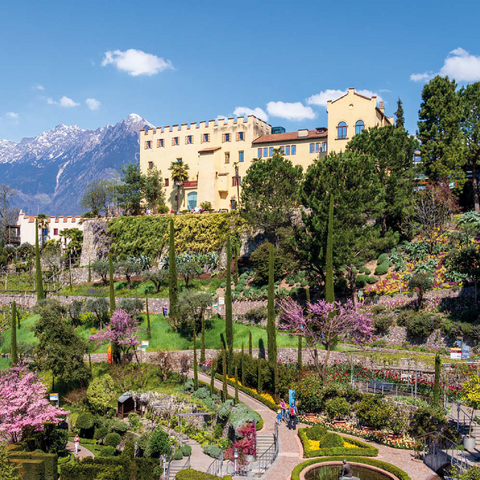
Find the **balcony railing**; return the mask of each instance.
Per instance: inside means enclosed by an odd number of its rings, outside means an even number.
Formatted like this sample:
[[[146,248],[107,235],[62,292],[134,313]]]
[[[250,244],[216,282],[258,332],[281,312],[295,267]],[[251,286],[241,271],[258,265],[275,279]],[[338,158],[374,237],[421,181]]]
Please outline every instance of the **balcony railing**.
[[[184,188],[197,188],[198,186],[198,181],[185,181],[184,184]]]
[[[20,236],[16,236],[10,235],[8,238],[8,243],[20,243],[21,241],[21,240]]]

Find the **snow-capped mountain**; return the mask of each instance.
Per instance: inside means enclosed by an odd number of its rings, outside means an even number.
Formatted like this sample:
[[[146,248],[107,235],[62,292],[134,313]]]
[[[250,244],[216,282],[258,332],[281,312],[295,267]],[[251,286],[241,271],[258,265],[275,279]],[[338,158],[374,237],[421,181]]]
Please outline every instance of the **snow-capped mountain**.
[[[34,138],[25,138],[17,143],[7,140],[0,140],[0,183],[6,183],[19,191],[15,203],[29,214],[45,213],[49,215],[74,215],[82,212],[80,204],[86,185],[95,179],[110,178],[126,163],[139,161],[139,130],[152,124],[136,114],[132,114],[115,125],[110,125],[94,130],[86,130],[76,126],[60,125]]]

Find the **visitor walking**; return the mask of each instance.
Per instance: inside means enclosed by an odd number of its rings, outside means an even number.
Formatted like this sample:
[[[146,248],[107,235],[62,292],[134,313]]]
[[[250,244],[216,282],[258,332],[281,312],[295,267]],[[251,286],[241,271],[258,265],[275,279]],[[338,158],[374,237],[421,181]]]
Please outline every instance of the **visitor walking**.
[[[76,455],[78,455],[80,443],[80,438],[78,434],[74,437],[75,456]]]
[[[292,402],[289,409],[289,421],[288,428],[291,429],[295,430],[296,429],[297,417],[298,410],[294,402]]]
[[[282,397],[282,399],[280,399],[280,405],[282,417],[282,420],[286,420],[286,406],[285,402]]]
[[[166,303],[164,303],[163,306],[163,316],[166,318],[168,315],[168,308]]]
[[[278,425],[280,425],[283,417],[282,415],[282,411],[280,410],[278,410],[276,417],[277,426]]]

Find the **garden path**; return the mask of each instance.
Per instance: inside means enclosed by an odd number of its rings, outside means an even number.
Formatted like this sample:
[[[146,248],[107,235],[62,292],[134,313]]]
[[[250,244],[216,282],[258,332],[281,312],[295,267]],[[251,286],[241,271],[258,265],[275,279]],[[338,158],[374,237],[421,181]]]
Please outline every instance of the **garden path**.
[[[301,443],[296,431],[289,431],[283,422],[279,429],[279,453],[276,460],[263,477],[263,480],[289,480],[293,468],[304,461]],[[396,449],[363,439],[361,440],[372,445],[379,449],[379,454],[377,458],[397,466],[409,474],[412,480],[441,480],[438,476],[420,460],[414,459],[414,452],[410,450]],[[261,415],[264,421],[264,427],[260,433],[264,434],[273,434],[276,414],[263,404],[239,390],[239,400],[247,405]],[[199,372],[198,376],[200,380],[208,384],[210,380],[209,376]],[[215,387],[222,390],[222,382],[216,379]],[[234,397],[234,387],[228,386],[228,393]],[[296,427],[306,427],[307,425],[300,424]],[[189,376],[193,377],[193,371],[189,371]],[[342,435],[358,438],[343,433]]]
[[[78,458],[92,457],[96,456],[89,450],[80,442],[79,452],[75,455],[75,451],[74,442],[68,440],[67,445],[67,450]]]

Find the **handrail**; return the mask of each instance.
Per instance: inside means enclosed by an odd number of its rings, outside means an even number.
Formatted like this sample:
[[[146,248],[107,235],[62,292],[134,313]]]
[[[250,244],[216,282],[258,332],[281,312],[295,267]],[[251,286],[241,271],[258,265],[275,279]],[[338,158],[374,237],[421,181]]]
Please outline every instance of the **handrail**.
[[[458,467],[462,471],[467,469],[470,467],[464,450],[459,448],[457,444],[438,432],[432,432],[432,433],[417,437],[415,438],[426,438],[423,448],[423,461],[427,466],[432,467],[429,463],[427,455],[434,455],[440,452],[442,452],[448,456],[450,460],[450,465]]]
[[[220,473],[220,477],[222,473],[223,461],[223,450],[221,450],[220,456],[218,459],[214,459],[212,463],[208,466],[207,473],[216,476]]]

